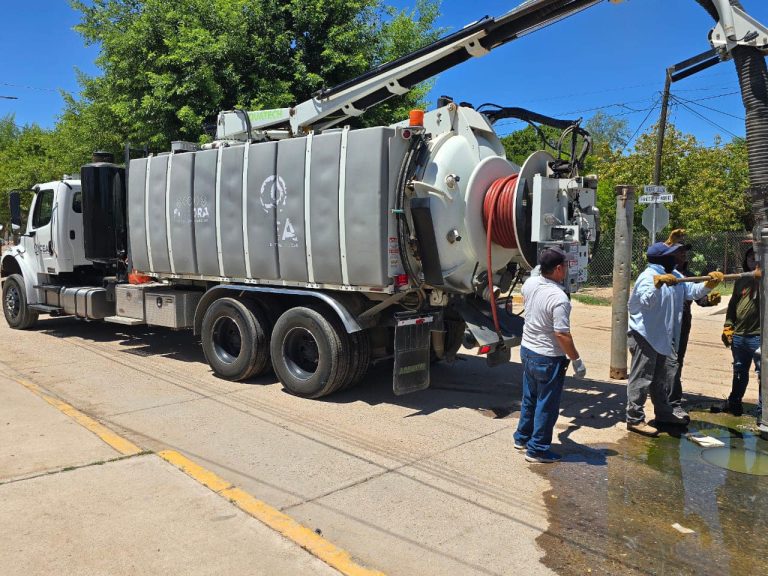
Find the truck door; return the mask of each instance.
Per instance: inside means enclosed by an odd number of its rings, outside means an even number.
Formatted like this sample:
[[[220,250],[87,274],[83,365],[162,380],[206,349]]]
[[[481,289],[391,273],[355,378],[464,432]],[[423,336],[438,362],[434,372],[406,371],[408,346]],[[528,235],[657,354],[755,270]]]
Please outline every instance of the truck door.
[[[91,264],[85,258],[84,252],[83,233],[82,193],[78,185],[72,181],[59,188],[54,208],[54,212],[51,225],[53,237],[53,252],[56,259],[57,273],[72,272],[75,267]]]
[[[43,273],[53,274],[57,273],[56,259],[54,255],[51,231],[55,199],[55,190],[51,188],[39,189],[36,194],[32,211],[31,224],[28,231],[33,243],[34,251],[38,264],[38,270]]]

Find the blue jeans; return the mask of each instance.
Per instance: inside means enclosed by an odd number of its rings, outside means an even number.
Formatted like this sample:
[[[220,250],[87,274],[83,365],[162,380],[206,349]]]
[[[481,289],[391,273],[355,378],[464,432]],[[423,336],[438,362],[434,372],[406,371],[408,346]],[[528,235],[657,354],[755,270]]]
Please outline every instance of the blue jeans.
[[[749,384],[749,370],[753,361],[755,362],[755,370],[759,376],[760,370],[760,360],[754,357],[754,353],[760,346],[760,335],[748,336],[734,335],[732,344],[733,366],[733,372],[732,389],[728,399],[730,403],[740,404]],[[762,404],[761,392],[758,379],[759,400],[758,405],[759,410]]]
[[[522,346],[520,353],[524,371],[523,376],[523,394],[520,419],[514,438],[518,444],[527,444],[528,452],[544,452],[550,449],[554,425],[558,417],[560,401],[565,375],[569,362],[565,356],[552,357],[538,354]]]

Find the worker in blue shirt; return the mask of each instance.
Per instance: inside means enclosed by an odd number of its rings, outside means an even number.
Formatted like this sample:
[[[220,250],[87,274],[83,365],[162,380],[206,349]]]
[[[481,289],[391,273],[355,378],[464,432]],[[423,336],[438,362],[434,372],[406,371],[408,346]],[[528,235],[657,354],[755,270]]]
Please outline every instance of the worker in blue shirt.
[[[661,241],[649,246],[647,253],[648,266],[638,277],[629,300],[629,324],[628,343],[632,358],[627,388],[626,422],[628,430],[649,436],[658,436],[658,430],[645,422],[644,404],[649,393],[654,407],[656,422],[686,425],[690,419],[681,406],[672,406],[669,397],[677,370],[676,352],[681,335],[682,309],[685,300],[694,300],[705,296],[723,280],[722,272],[711,272],[709,281],[697,284],[683,283],[677,287],[679,277],[673,273],[676,263],[675,253],[683,246],[679,244],[668,245]]]

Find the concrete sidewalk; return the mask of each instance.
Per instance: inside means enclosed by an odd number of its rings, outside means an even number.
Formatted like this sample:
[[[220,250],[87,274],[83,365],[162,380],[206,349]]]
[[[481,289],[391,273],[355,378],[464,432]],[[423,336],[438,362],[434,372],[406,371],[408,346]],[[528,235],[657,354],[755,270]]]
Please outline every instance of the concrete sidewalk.
[[[301,574],[338,575],[337,571],[193,479],[155,454],[143,453],[125,456],[12,378],[0,375],[0,571],[4,576],[67,575],[203,574],[250,575]]]

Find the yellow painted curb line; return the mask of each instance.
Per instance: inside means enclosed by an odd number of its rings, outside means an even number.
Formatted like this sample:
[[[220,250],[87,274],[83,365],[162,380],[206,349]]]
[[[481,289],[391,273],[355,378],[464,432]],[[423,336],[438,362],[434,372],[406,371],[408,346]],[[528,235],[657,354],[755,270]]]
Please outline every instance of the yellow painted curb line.
[[[24,380],[15,380],[78,423],[96,435],[103,441],[119,452],[124,455],[134,455],[143,452],[140,448],[131,442],[121,437],[97,421],[84,414],[65,402],[61,401],[46,394],[35,384]]]
[[[349,553],[339,548],[310,529],[300,524],[288,516],[233,485],[210,471],[202,467],[175,451],[160,451],[158,455],[196,480],[229,500],[242,510],[281,534],[343,574],[349,576],[384,576],[382,572],[366,569],[353,562]]]

